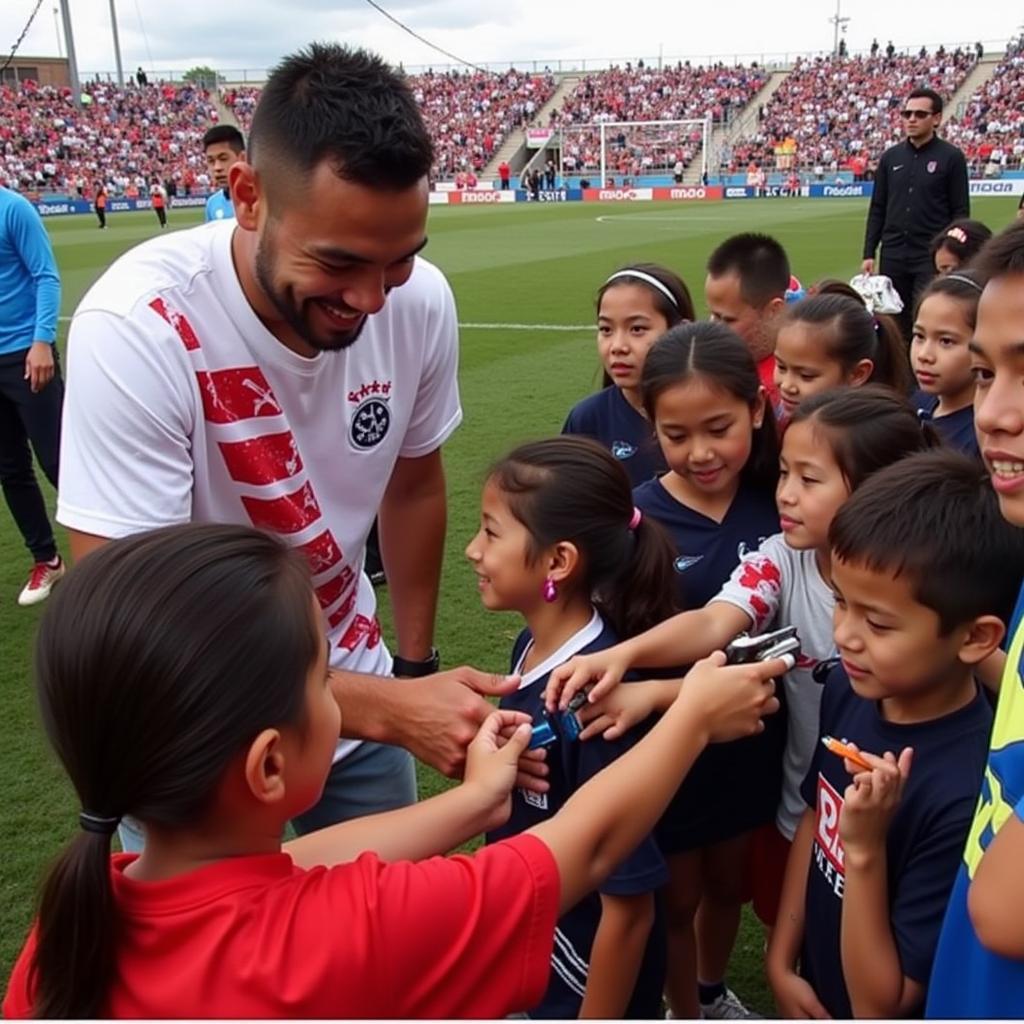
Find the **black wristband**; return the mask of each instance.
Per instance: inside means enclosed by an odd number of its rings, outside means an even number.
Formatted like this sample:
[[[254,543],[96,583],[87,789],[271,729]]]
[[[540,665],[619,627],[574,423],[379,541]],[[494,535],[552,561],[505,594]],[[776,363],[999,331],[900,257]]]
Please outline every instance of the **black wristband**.
[[[429,656],[422,660],[410,660],[397,655],[393,657],[392,674],[397,677],[418,678],[435,673],[439,670],[440,658],[438,650],[432,646]]]

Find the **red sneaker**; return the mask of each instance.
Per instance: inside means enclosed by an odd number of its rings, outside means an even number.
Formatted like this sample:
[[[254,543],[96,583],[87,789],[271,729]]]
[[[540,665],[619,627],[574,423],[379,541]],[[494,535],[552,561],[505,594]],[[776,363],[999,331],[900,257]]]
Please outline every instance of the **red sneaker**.
[[[18,597],[18,605],[25,607],[40,603],[48,597],[53,587],[64,575],[66,570],[62,559],[58,556],[55,564],[39,562],[34,565],[28,581]]]

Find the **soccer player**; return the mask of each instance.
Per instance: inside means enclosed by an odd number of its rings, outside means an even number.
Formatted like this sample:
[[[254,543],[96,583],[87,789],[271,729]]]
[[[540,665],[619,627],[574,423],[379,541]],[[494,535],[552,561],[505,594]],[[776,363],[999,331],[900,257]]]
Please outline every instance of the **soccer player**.
[[[231,125],[223,124],[212,127],[204,134],[203,143],[207,168],[212,178],[216,191],[208,198],[205,210],[205,221],[234,218],[234,210],[228,185],[228,171],[233,164],[245,158],[245,140],[239,129]]]

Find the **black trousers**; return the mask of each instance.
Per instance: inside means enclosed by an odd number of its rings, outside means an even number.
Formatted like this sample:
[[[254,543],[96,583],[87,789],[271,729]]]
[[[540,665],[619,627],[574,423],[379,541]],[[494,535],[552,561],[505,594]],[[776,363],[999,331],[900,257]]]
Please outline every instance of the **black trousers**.
[[[99,221],[99,227],[103,229],[106,225],[106,217],[105,208],[100,207],[96,207],[95,211]]]
[[[157,217],[161,227],[165,227],[167,222],[165,208],[163,207],[154,207]]]
[[[878,272],[891,279],[904,304],[903,312],[896,317],[905,340],[909,344],[912,338],[913,322],[916,302],[921,293],[935,276],[934,268],[910,269],[905,263],[895,260],[887,260],[883,254]]]
[[[53,486],[57,487],[61,421],[64,387],[58,362],[52,381],[41,391],[33,394],[24,375],[26,350],[0,356],[0,484],[9,509],[35,562],[50,561],[57,555],[57,549],[42,493],[35,475],[32,456],[33,450],[45,475]]]

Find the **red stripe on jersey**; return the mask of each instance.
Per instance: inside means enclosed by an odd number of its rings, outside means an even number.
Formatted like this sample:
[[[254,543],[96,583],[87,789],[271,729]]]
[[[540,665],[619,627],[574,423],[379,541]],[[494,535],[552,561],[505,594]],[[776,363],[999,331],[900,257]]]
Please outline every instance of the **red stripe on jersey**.
[[[297,546],[296,550],[302,552],[307,558],[312,576],[316,576],[327,571],[343,560],[343,553],[330,530],[325,530],[312,540],[302,545]]]
[[[210,371],[197,371],[197,377],[202,397],[205,418],[209,423],[222,424],[255,418],[279,415],[282,410],[266,378],[257,366]]]
[[[285,534],[295,533],[307,527],[320,518],[321,513],[317,500],[309,482],[291,494],[272,499],[263,499],[242,495],[241,500],[254,526]]]
[[[349,651],[353,650],[365,637],[367,641],[367,649],[373,649],[380,642],[381,632],[379,623],[375,618],[371,620],[360,614],[355,618],[343,637],[339,642],[339,646]]]
[[[357,590],[353,590],[341,606],[327,617],[327,622],[330,629],[334,629],[338,627],[352,611],[357,597]]]
[[[163,299],[157,297],[149,304],[151,308],[175,329],[186,350],[193,351],[201,347],[198,337],[187,318],[181,313],[176,310],[168,309]]]
[[[345,565],[341,573],[315,588],[315,592],[319,603],[322,609],[326,609],[336,602],[350,585],[354,578],[354,571]]]
[[[220,442],[219,446],[230,476],[235,482],[258,485],[266,484],[288,479],[298,474],[304,467],[294,438],[290,430],[276,434],[259,436],[239,442]]]

